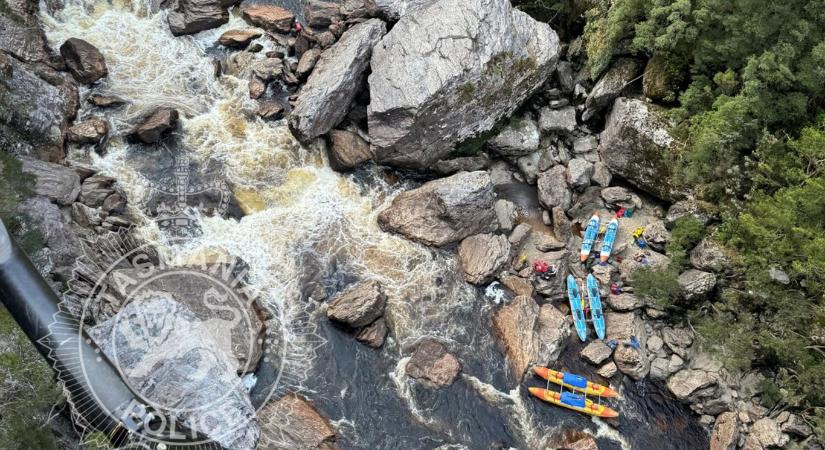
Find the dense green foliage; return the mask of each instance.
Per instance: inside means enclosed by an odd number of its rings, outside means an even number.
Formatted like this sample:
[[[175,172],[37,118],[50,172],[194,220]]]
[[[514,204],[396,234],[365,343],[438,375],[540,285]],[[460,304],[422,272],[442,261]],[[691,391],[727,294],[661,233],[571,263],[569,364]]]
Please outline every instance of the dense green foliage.
[[[767,378],[761,399],[768,405],[792,406],[820,420],[820,434],[825,428],[825,262],[825,110],[825,1],[811,0],[596,0],[583,18],[588,70],[595,79],[619,56],[629,55],[644,59],[656,58],[658,77],[674,77],[665,85],[674,87],[665,100],[676,102],[671,114],[677,125],[674,133],[681,143],[670,156],[678,165],[676,180],[705,200],[720,205],[723,220],[715,237],[737,252],[736,263],[722,276],[718,296],[687,311],[701,341],[721,355],[730,369],[759,369]],[[684,224],[676,229],[667,251],[674,263],[666,269],[640,271],[634,278],[637,291],[669,305],[676,299],[674,286],[677,270],[685,265],[687,253],[704,232],[694,224]],[[786,285],[771,279],[771,269],[787,272],[791,282]],[[568,2],[543,0],[561,11]]]

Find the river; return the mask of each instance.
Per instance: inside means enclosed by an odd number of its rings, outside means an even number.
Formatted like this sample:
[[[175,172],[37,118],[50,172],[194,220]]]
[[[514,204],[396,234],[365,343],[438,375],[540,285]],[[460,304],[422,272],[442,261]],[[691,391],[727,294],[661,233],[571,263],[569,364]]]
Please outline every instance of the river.
[[[551,448],[560,434],[569,429],[586,429],[596,435],[601,449],[707,449],[707,436],[688,411],[674,402],[660,386],[628,383],[620,387],[624,398],[615,405],[623,415],[613,424],[554,408],[529,397],[525,388],[508,379],[506,364],[488,324],[497,302],[460,280],[452,251],[431,249],[379,230],[375,215],[398,193],[414,181],[393,182],[384,169],[370,166],[346,177],[330,169],[322,148],[304,147],[294,140],[283,122],[265,122],[255,116],[255,102],[249,99],[246,77],[214,76],[213,57],[226,58],[225,50],[214,47],[216,38],[224,31],[245,26],[235,8],[227,25],[191,36],[172,37],[163,11],[158,12],[151,2],[121,0],[93,2],[68,1],[60,11],[40,14],[50,42],[56,49],[67,37],[81,37],[99,48],[106,58],[110,76],[95,91],[119,96],[130,101],[126,106],[105,112],[113,131],[103,156],[70,149],[70,158],[92,164],[103,173],[115,177],[128,194],[133,215],[143,219],[137,229],[142,238],[163,247],[171,245],[138,205],[152,185],[168,176],[177,155],[185,152],[198,170],[194,177],[204,182],[222,179],[229,184],[245,215],[202,218],[202,234],[175,249],[185,257],[214,252],[234,255],[249,264],[251,282],[264,292],[264,306],[282,311],[288,350],[281,361],[262,363],[252,401],[260,404],[276,382],[278,392],[299,391],[311,399],[336,427],[342,447],[356,449],[428,449],[450,444],[454,448]],[[307,295],[316,282],[331,296],[353,279],[379,279],[389,296],[387,314],[392,336],[380,351],[361,345],[347,332],[330,323]],[[425,336],[442,339],[463,363],[462,375],[451,387],[429,391],[403,375],[404,349]],[[159,106],[176,107],[181,113],[181,128],[169,145],[151,150],[128,143],[122,137],[136,118]],[[585,372],[591,369],[577,359],[578,345],[571,345],[556,366]],[[101,113],[84,101],[78,118]],[[284,5],[295,9],[301,4],[292,0]],[[81,99],[89,92],[81,87]]]

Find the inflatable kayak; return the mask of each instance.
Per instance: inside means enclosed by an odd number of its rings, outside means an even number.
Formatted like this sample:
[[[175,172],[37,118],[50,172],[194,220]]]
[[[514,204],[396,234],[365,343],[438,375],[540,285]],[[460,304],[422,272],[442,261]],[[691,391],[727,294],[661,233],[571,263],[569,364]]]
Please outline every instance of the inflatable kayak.
[[[614,245],[619,225],[617,218],[613,218],[609,223],[604,237],[600,253],[600,258],[601,262],[607,262],[612,252]]]
[[[598,282],[592,274],[588,274],[586,282],[591,315],[593,326],[599,339],[605,339],[605,321],[601,303]]]
[[[597,404],[587,399],[581,394],[577,394],[569,392],[561,392],[561,393],[540,388],[530,387],[528,389],[531,394],[540,399],[549,403],[576,411],[582,413],[594,416],[606,418],[613,418],[618,417],[618,413],[614,410],[606,406]]]
[[[586,321],[583,309],[583,304],[577,283],[572,275],[568,275],[567,282],[568,296],[576,330],[579,337],[582,342],[586,341],[587,337],[587,332]]]
[[[595,241],[598,235],[600,219],[598,215],[594,214],[590,219],[586,228],[580,254],[580,261],[583,262],[587,260],[592,250]]]
[[[536,366],[532,369],[539,377],[566,388],[590,395],[604,397],[618,397],[618,393],[610,387],[588,381],[587,379],[579,375],[556,371],[545,367]]]

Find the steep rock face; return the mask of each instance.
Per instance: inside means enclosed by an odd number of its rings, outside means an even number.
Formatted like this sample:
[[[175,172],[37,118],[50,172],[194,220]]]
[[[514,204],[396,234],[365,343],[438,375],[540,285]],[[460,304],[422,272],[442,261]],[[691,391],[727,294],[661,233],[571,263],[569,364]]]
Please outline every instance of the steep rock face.
[[[462,172],[449,177],[429,182],[418,188],[402,193],[395,198],[390,206],[379,214],[378,219],[379,225],[385,230],[399,233],[410,239],[432,246],[441,246],[456,242],[470,235],[495,231],[498,226],[494,208],[494,195],[492,182],[488,173],[483,171]]]
[[[493,329],[507,356],[513,377],[520,381],[522,376],[531,364],[546,364],[555,360],[562,350],[570,335],[571,329],[571,319],[550,304],[538,305],[531,297],[520,296],[496,312],[493,317]]]
[[[19,153],[30,154],[40,159],[58,162],[63,156],[64,135],[70,120],[74,117],[78,104],[76,88],[60,74],[46,67],[37,67],[23,63],[0,52],[0,112],[0,142]]]
[[[509,115],[553,73],[559,54],[559,39],[549,26],[535,21],[521,11],[513,10],[507,0],[444,0],[415,9],[400,20],[374,50],[372,60],[372,73],[369,78],[371,102],[368,109],[369,130],[376,158],[380,162],[409,167],[426,167],[450,153],[456,143],[493,127],[499,118]]]
[[[639,188],[663,199],[672,200],[679,196],[671,178],[671,168],[666,160],[665,153],[673,141],[666,124],[660,116],[659,109],[638,99],[618,98],[614,103],[603,132],[600,137],[599,151],[604,162],[613,173],[626,179]]]
[[[22,161],[22,171],[29,174],[33,175],[35,179],[35,186],[34,190],[36,194],[44,196],[61,205],[70,205],[78,196],[81,190],[80,179],[75,171],[67,167],[38,160],[24,158]]]
[[[236,0],[177,0],[172,6],[171,10],[167,18],[170,29],[173,35],[177,36],[196,33],[205,30],[218,27],[228,22],[229,18],[227,8],[239,2]]]
[[[53,62],[55,58],[48,46],[44,33],[38,25],[37,14],[38,2],[22,0],[13,0],[4,2],[5,7],[0,12],[0,51],[4,51],[25,62]]]
[[[302,141],[308,141],[328,132],[344,118],[363,81],[373,47],[386,34],[386,25],[379,19],[370,19],[351,28],[344,33],[340,40],[321,55],[299,96],[296,104],[289,118],[289,125],[294,134]]]

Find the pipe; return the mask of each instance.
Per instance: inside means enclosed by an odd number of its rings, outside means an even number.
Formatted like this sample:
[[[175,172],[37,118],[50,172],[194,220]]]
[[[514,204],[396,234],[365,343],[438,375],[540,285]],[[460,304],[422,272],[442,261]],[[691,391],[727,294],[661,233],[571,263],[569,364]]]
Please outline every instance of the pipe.
[[[115,442],[128,439],[130,433],[138,434],[146,422],[154,417],[147,406],[126,385],[115,368],[104,358],[100,363],[95,347],[86,340],[77,323],[50,327],[54,323],[58,309],[58,298],[25,255],[13,241],[1,220],[0,223],[0,300],[43,357],[49,361],[68,390],[75,405],[79,406],[84,419],[95,429],[104,432]],[[88,382],[94,383],[99,389],[92,390]]]

